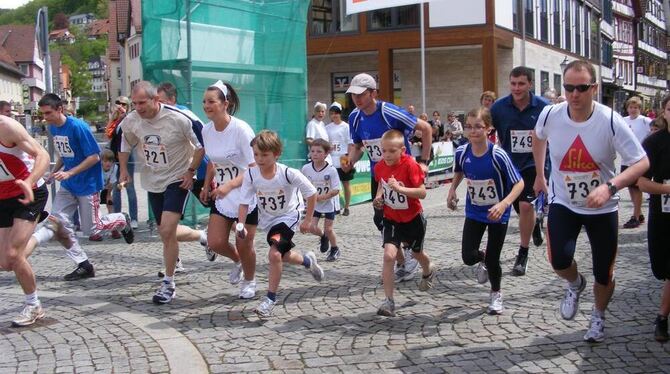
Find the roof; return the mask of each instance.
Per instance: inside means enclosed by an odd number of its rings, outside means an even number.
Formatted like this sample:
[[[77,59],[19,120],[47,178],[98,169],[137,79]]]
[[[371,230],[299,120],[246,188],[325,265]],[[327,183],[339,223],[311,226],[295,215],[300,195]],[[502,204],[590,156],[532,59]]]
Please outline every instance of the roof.
[[[110,0],[108,5],[109,17],[108,48],[108,53],[110,60],[119,60],[119,33],[124,34],[126,38],[129,27],[129,20],[130,4],[129,0]]]
[[[99,19],[101,20],[96,20],[92,22],[87,25],[87,35],[90,37],[99,37],[105,35],[109,33],[109,19]]]
[[[3,69],[18,76],[23,77],[24,75],[18,67],[6,49],[0,46],[0,68],[5,68]]]
[[[15,63],[30,62],[34,62],[34,49],[36,45],[35,30],[35,25],[0,25],[0,46],[5,48]]]

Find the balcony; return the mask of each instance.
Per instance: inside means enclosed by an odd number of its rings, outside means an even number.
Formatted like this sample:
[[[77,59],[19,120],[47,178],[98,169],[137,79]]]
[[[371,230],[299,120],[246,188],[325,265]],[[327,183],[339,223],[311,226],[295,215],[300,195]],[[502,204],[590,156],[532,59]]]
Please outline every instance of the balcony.
[[[22,84],[26,84],[30,87],[34,87],[44,91],[46,88],[44,81],[38,78],[23,78],[22,80]]]

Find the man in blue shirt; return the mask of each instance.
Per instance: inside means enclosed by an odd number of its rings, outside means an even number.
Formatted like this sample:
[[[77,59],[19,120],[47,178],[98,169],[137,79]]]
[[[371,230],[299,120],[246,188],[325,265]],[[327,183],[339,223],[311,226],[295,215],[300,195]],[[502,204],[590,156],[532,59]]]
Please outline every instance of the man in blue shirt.
[[[60,187],[55,196],[51,213],[64,224],[65,235],[69,236],[69,240],[59,240],[66,248],[67,255],[78,265],[72,273],[65,275],[65,280],[76,280],[95,276],[94,268],[80,244],[68,219],[78,208],[83,234],[88,235],[115,230],[121,231],[127,243],[132,243],[135,237],[127,213],[115,213],[100,216],[100,200],[99,193],[103,187],[103,179],[99,147],[91,132],[87,123],[74,117],[65,115],[61,99],[56,94],[46,94],[38,104],[53,136],[54,147],[59,156],[49,179],[59,181]],[[44,227],[35,232],[29,246],[28,254],[38,244],[51,239],[55,232]]]
[[[353,78],[347,91],[351,95],[356,108],[349,116],[350,132],[354,144],[348,146],[349,162],[342,166],[343,172],[349,172],[363,155],[363,148],[367,151],[370,161],[371,183],[371,198],[374,199],[377,193],[378,185],[374,177],[374,166],[382,159],[381,138],[384,133],[391,129],[397,129],[405,135],[405,148],[410,155],[409,137],[414,130],[420,130],[422,134],[422,146],[421,155],[417,160],[424,172],[428,174],[428,166],[432,145],[432,130],[431,125],[393,104],[377,99],[377,84],[374,78],[368,74],[360,73]],[[402,255],[402,251],[398,251],[398,268],[396,274],[396,281],[408,280],[412,278],[417,267],[416,261],[408,262],[406,267],[402,265],[406,262]],[[374,210],[374,223],[381,232],[382,226],[383,214],[381,210]]]
[[[544,107],[549,104],[547,100],[539,96],[535,96],[531,91],[533,79],[533,72],[525,66],[518,66],[513,69],[509,75],[510,95],[503,97],[495,102],[491,108],[492,119],[502,147],[510,156],[515,166],[520,172],[524,181],[524,190],[513,205],[515,210],[519,216],[520,246],[512,272],[513,275],[520,276],[526,274],[530,238],[532,233],[535,245],[539,246],[543,242],[540,224],[536,224],[534,207],[531,202],[536,198],[532,188],[535,178],[535,165],[532,152],[532,133],[539,115]]]

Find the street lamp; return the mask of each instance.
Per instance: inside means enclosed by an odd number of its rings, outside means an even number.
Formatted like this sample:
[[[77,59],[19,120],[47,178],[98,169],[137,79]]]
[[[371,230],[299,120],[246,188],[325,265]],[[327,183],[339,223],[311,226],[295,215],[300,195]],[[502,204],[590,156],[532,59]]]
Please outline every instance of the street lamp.
[[[564,72],[569,62],[567,56],[568,55],[566,55],[561,63],[560,62],[561,71]]]

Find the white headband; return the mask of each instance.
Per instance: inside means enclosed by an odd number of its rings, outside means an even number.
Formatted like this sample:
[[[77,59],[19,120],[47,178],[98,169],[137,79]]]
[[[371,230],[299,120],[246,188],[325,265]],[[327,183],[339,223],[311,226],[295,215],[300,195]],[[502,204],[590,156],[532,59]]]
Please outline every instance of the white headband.
[[[223,94],[227,101],[228,91],[226,85],[220,80],[218,80],[213,84],[208,87],[213,87],[219,89]]]

